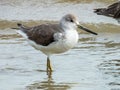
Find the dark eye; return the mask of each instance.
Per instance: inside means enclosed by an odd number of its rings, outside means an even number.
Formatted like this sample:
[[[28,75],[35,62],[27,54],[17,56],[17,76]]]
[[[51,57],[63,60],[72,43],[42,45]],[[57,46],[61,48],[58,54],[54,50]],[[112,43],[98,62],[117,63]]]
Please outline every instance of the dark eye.
[[[72,18],[70,21],[71,22],[73,22]]]

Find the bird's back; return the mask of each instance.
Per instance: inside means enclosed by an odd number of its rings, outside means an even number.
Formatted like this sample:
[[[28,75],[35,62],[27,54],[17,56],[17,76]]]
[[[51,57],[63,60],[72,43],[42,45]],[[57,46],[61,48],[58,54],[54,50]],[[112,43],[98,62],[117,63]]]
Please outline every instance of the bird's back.
[[[61,32],[61,28],[60,28],[59,24],[44,24],[32,27],[26,27],[22,25],[19,24],[18,26],[19,26],[21,31],[28,36],[27,37],[27,38],[33,41],[38,44],[45,46],[49,45],[50,43],[54,42],[54,37],[53,37],[56,32]]]

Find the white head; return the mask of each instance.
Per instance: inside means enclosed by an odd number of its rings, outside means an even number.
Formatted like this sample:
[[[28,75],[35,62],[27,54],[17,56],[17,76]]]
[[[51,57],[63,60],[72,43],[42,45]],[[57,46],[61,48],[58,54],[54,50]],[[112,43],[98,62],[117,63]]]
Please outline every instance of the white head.
[[[60,21],[60,27],[61,25],[62,29],[67,30],[76,30],[77,27],[81,28],[80,29],[93,34],[96,35],[98,34],[80,25],[76,17],[72,14],[68,14],[64,16]]]
[[[63,29],[70,29],[71,31],[71,29],[75,30],[77,27],[78,24],[79,26],[79,23],[77,19],[74,15],[70,14],[66,14],[68,15],[63,16],[61,20],[60,19],[60,24]]]

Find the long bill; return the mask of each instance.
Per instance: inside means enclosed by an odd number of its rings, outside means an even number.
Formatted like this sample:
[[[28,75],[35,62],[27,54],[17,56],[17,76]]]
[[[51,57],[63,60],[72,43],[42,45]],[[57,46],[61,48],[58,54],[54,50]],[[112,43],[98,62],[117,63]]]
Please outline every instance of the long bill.
[[[78,29],[79,28],[85,31],[95,35],[99,35],[98,34],[84,27],[80,25],[78,25]]]

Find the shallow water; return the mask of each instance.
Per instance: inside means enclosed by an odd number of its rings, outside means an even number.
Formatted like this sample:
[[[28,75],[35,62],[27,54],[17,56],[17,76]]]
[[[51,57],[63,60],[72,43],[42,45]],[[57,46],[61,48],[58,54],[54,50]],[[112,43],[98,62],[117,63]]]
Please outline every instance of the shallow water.
[[[0,25],[0,90],[120,90],[120,38],[119,40],[120,32],[120,27],[116,20],[107,17],[95,15],[91,10],[95,7],[101,7],[109,4],[118,0],[99,0],[96,3],[95,0],[89,0],[89,2],[85,0],[76,0],[76,2],[72,2],[71,0],[66,0],[63,2],[62,0],[50,1],[52,0],[47,0],[48,2],[41,0],[41,2],[34,0],[40,4],[38,4],[29,2],[25,7],[27,0],[22,4],[20,0],[14,1],[16,0],[1,0],[0,7],[0,20],[1,18]],[[82,32],[83,33],[79,35],[80,37],[78,45],[74,48],[67,52],[63,54],[57,55],[52,55],[51,60],[53,67],[54,71],[50,79],[46,74],[46,56],[40,52],[31,47],[25,40],[12,29],[9,28],[14,27],[17,22],[21,22],[27,25],[36,25],[36,24],[49,22],[52,20],[56,22],[70,7],[75,14],[82,16],[83,17],[79,17],[81,23],[85,26],[89,28],[98,33],[98,35],[96,36]],[[28,16],[31,11],[35,10],[34,14]],[[49,11],[53,12],[48,15],[44,10]],[[75,9],[81,6],[80,12],[77,11],[80,11]],[[42,13],[35,14],[40,10]],[[30,6],[32,3],[33,7],[31,9]],[[58,11],[58,13],[52,13]],[[25,12],[25,15],[21,13]],[[38,10],[34,8],[39,8]],[[5,12],[7,10],[10,12]],[[90,15],[91,17],[86,16]],[[26,12],[26,8],[28,11]],[[18,14],[18,10],[20,10],[19,12]]]
[[[41,52],[37,51],[27,44],[26,41],[14,32],[8,35],[8,32],[7,32],[2,35],[1,34],[0,47],[0,62],[1,60],[0,67],[0,83],[1,85],[0,90],[54,90],[58,89],[63,90],[80,90],[78,89],[85,90],[119,90],[120,80],[120,39],[117,39],[120,35],[119,33],[101,33],[100,32],[98,36],[88,35],[90,34],[84,34],[80,35],[80,40],[78,44],[75,48],[64,54],[58,55],[54,55],[51,57],[51,61],[53,65],[54,71],[52,75],[52,79],[49,79],[45,72],[46,66],[46,56],[41,53]]]

